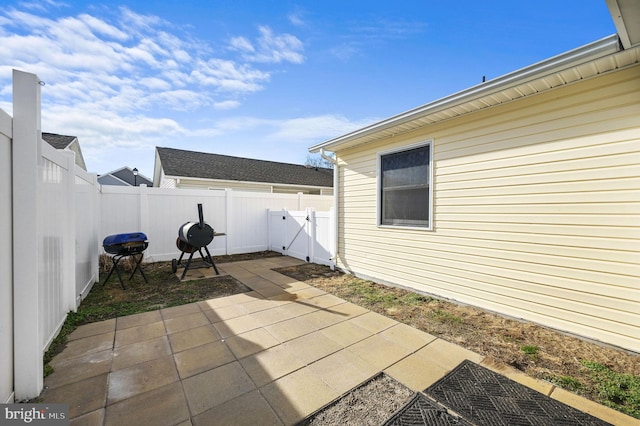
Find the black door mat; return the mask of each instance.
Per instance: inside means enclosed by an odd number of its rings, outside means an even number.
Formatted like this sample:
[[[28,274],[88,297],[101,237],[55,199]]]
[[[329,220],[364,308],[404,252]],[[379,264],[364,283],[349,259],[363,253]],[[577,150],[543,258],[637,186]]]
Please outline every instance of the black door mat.
[[[436,426],[442,426],[457,425],[465,426],[473,425],[462,418],[450,413],[444,408],[429,399],[423,393],[416,393],[412,399],[407,404],[384,423],[384,426],[419,426],[423,425]]]
[[[610,424],[587,414],[472,362],[465,360],[444,377],[423,391],[441,404],[456,412],[474,424],[491,426],[498,425],[512,426],[537,425],[608,425]]]

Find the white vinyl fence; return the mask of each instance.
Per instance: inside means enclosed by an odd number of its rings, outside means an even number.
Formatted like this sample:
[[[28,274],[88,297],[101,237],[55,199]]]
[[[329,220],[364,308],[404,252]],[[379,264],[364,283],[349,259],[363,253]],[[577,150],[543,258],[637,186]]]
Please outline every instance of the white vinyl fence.
[[[9,268],[2,268],[2,293],[11,288],[7,298],[3,298],[3,314],[11,313],[11,320],[2,319],[2,340],[7,330],[12,337],[12,343],[1,347],[12,350],[12,357],[0,356],[1,378],[12,377],[11,388],[6,389],[3,381],[0,389],[4,400],[31,398],[39,394],[43,383],[43,354],[60,330],[69,311],[74,311],[98,277],[99,242],[98,237],[99,186],[95,175],[87,173],[75,164],[75,153],[68,151],[55,149],[41,139],[40,126],[40,80],[33,74],[14,71],[13,98],[14,116],[2,115],[3,126],[8,121],[12,127],[12,133],[2,130],[3,149],[10,145],[9,155],[3,155],[2,173],[10,172],[0,180],[11,183],[9,191],[3,186],[3,209],[8,205],[9,225],[1,224],[5,241],[12,241],[7,254],[0,256],[3,262],[8,258],[11,263]],[[11,275],[3,275],[6,269]]]
[[[43,355],[63,325],[68,312],[74,311],[99,279],[98,264],[102,241],[107,235],[140,231],[148,235],[149,246],[145,253],[146,261],[162,261],[177,258],[180,253],[176,246],[179,227],[185,223],[198,221],[198,204],[203,204],[204,220],[223,236],[216,237],[210,246],[213,255],[244,253],[267,250],[274,245],[282,247],[292,231],[286,226],[282,235],[272,230],[269,211],[274,210],[298,220],[300,215],[313,218],[309,224],[305,223],[300,237],[288,249],[277,251],[326,264],[332,263],[331,218],[327,212],[334,201],[331,196],[154,188],[99,186],[96,175],[85,172],[75,164],[75,154],[66,150],[56,150],[41,139],[40,110],[40,83],[36,75],[13,70],[13,118],[0,109],[0,250],[0,403],[37,397],[43,387]]]
[[[269,223],[270,237],[269,249],[290,256],[310,262],[335,267],[335,262],[333,251],[335,234],[333,231],[335,216],[332,211],[326,211],[320,212],[309,209],[302,211],[290,211],[286,210],[269,211]]]
[[[13,271],[12,232],[12,202],[5,202],[12,199],[12,175],[11,160],[12,118],[0,109],[0,237],[0,286],[0,403],[12,402],[13,394],[13,295],[12,287]]]
[[[146,261],[167,261],[178,257],[180,253],[176,246],[179,228],[187,222],[198,222],[197,204],[202,204],[204,220],[218,233],[226,235],[215,237],[209,248],[212,255],[238,254],[269,250],[271,246],[269,238],[269,211],[275,209],[310,210],[328,210],[334,201],[331,196],[250,192],[242,192],[229,190],[221,191],[136,187],[103,186],[100,194],[101,204],[101,238],[114,234],[133,232],[145,232],[149,241],[149,246],[145,253]],[[321,236],[322,244],[327,244],[327,237]]]

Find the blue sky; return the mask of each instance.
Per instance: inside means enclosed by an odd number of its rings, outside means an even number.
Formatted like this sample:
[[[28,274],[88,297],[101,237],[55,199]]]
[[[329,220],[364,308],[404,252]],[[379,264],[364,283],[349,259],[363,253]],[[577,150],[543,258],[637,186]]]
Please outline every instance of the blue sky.
[[[152,178],[155,146],[159,146],[303,164],[308,157],[307,147],[480,83],[484,75],[488,80],[616,33],[604,0],[472,1],[388,1],[368,0],[282,1],[210,0],[97,2],[48,0],[5,2],[0,10],[0,108],[12,114],[12,68],[37,74],[46,84],[42,89],[42,131],[78,136],[89,171],[101,174],[126,166],[138,168],[142,174]]]

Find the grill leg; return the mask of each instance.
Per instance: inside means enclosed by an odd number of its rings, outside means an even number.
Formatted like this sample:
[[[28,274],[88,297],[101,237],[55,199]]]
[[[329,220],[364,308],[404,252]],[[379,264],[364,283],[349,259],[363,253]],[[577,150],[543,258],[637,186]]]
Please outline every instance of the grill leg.
[[[183,280],[187,272],[189,267],[192,260],[192,258],[195,252],[191,252],[189,258],[185,267],[184,268],[181,278],[181,280]]]
[[[111,276],[114,270],[116,271],[118,277],[121,284],[122,289],[124,290],[126,289],[119,270],[117,266],[118,262],[122,259],[122,256],[121,256],[116,255],[111,257],[113,264],[104,282],[103,281],[103,286],[104,286]]]
[[[148,282],[148,281],[141,266],[141,263],[143,259],[144,254],[140,252],[140,258],[136,261],[136,265],[130,277],[129,276],[129,281],[131,280],[137,269],[138,270],[139,270],[144,279],[147,284]],[[135,260],[135,255],[131,255]]]
[[[204,247],[208,260],[213,267],[216,273],[216,275],[220,275],[220,274],[213,260],[212,256],[211,256],[207,246]],[[202,257],[202,252],[201,255]]]

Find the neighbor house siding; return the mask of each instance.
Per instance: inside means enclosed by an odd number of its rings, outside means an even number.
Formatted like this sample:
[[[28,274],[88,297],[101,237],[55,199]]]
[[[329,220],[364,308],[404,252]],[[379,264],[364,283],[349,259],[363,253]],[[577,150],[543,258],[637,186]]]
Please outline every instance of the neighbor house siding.
[[[340,168],[338,266],[362,276],[408,287],[635,350],[640,351],[640,95],[640,66],[636,66],[423,128],[418,131],[337,152]],[[376,213],[377,180],[376,153],[433,139],[435,180],[434,197],[435,210],[433,231],[378,227]]]
[[[167,179],[163,174],[163,182],[174,181],[174,188],[193,189],[204,189],[219,190],[230,189],[240,191],[262,192],[271,193],[300,193],[316,195],[332,195],[332,188],[311,188],[307,186],[274,184],[266,183],[258,183],[235,181],[228,181],[205,179],[179,178],[178,182],[174,179]]]

